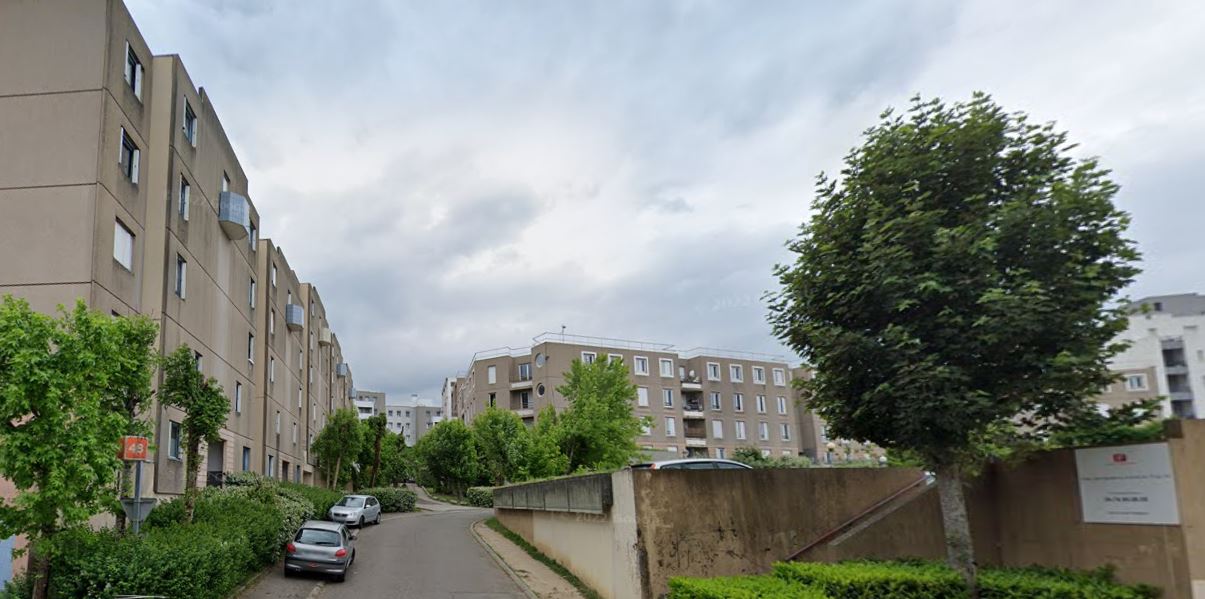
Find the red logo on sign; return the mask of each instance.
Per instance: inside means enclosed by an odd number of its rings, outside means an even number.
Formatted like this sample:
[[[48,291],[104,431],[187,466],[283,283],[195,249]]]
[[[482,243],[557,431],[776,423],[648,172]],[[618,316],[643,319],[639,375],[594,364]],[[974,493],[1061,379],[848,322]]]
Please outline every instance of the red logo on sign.
[[[1123,463],[1127,462],[1127,455],[1124,453],[1117,453],[1112,455],[1112,459],[1114,463]]]

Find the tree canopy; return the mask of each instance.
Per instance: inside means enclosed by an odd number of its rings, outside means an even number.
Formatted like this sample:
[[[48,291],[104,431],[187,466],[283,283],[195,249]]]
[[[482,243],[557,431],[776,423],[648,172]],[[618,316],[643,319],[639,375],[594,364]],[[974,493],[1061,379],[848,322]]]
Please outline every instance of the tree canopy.
[[[360,454],[366,441],[364,428],[361,424],[357,412],[351,408],[341,408],[332,413],[314,441],[311,448],[317,457],[319,466],[325,474],[327,484],[333,489],[341,487],[350,479],[348,472],[351,468],[351,464]]]
[[[465,490],[477,481],[479,474],[479,457],[472,430],[459,420],[440,421],[416,442],[415,452],[422,466],[420,476],[424,484],[432,484],[441,490],[454,493],[458,496],[463,496]]]
[[[778,337],[812,363],[816,378],[802,383],[810,393],[809,407],[825,419],[833,436],[868,440],[886,448],[911,450],[938,473],[945,511],[962,504],[960,488],[941,487],[941,479],[958,479],[961,464],[976,455],[977,441],[1023,414],[1037,426],[1079,406],[1111,380],[1106,361],[1120,348],[1111,341],[1127,322],[1120,306],[1109,304],[1137,273],[1135,246],[1124,235],[1129,218],[1111,202],[1117,188],[1095,158],[1074,158],[1067,134],[999,107],[986,95],[976,94],[969,102],[952,104],[916,98],[904,115],[889,110],[865,134],[865,143],[848,153],[839,181],[819,176],[813,215],[789,244],[795,262],[775,268],[781,289],[770,295],[770,321]]]
[[[185,497],[185,516],[191,522],[197,489],[197,479],[201,465],[200,442],[213,443],[220,441],[220,432],[230,413],[230,404],[217,380],[211,377],[207,379],[197,366],[193,351],[187,344],[183,344],[163,359],[164,378],[160,393],[161,402],[165,405],[178,408],[185,413],[181,429],[186,458]]]
[[[531,455],[531,437],[521,418],[513,412],[491,407],[473,420],[472,429],[481,463],[483,476],[493,485],[500,485],[506,482],[522,481],[528,478]]]

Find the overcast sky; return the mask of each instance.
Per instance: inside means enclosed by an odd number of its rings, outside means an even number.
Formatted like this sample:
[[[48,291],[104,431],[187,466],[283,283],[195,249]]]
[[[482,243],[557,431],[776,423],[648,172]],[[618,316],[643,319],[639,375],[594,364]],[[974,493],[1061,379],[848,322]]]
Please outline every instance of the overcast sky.
[[[543,330],[575,333],[787,354],[770,334],[761,295],[773,287],[772,266],[788,258],[782,246],[808,214],[816,173],[833,170],[885,106],[904,106],[913,94],[965,100],[975,89],[989,92],[1003,105],[1068,129],[1084,154],[1100,155],[1122,187],[1117,201],[1134,216],[1132,232],[1146,260],[1131,296],[1203,290],[1205,196],[1205,2],[873,2],[592,0],[386,1],[126,0],[153,52],[180,54],[194,82],[207,89],[248,175],[265,236],[276,240],[301,278],[318,286],[359,388],[435,396],[444,377],[464,369],[475,350],[524,345]]]

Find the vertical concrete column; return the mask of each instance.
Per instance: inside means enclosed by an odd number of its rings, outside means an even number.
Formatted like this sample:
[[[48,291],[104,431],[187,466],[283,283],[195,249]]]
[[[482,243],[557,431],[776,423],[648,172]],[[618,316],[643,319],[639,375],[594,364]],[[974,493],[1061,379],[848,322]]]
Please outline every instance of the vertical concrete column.
[[[1175,420],[1168,422],[1166,428],[1176,486],[1177,499],[1181,522],[1180,531],[1183,536],[1192,599],[1205,599],[1205,470],[1200,469],[1205,456],[1205,420]]]
[[[633,475],[633,470],[627,469],[611,473],[613,504],[610,512],[613,534],[613,578],[610,596],[618,598],[633,598],[649,596],[648,589],[644,588],[642,570],[647,569],[646,561],[647,557],[639,538]]]

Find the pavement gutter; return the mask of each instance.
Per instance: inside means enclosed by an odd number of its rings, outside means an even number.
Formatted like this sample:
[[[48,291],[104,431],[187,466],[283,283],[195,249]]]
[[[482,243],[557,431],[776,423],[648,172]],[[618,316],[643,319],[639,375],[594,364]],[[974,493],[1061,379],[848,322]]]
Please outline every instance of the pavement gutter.
[[[540,599],[529,586],[493,548],[490,544],[485,541],[475,528],[479,525],[483,525],[486,519],[484,518],[473,523],[469,528],[471,533],[475,539],[504,571],[513,580],[529,599]]]

